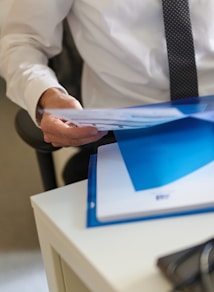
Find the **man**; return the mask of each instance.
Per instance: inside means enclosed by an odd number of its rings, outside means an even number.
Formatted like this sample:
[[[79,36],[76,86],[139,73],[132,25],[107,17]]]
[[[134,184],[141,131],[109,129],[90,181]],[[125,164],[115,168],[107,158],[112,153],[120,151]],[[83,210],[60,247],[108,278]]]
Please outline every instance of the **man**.
[[[80,103],[66,92],[66,89],[61,86],[52,70],[47,66],[48,59],[59,53],[61,49],[62,27],[63,18],[67,18],[75,43],[84,62],[82,81],[82,98],[84,107],[113,107],[130,106],[165,101],[170,99],[169,72],[161,0],[155,0],[101,0],[24,0],[20,1],[14,0],[13,4],[2,33],[0,58],[1,58],[0,72],[7,82],[7,94],[9,98],[24,108],[28,110],[33,120],[40,125],[43,131],[45,140],[56,146],[76,146],[90,143],[98,140],[107,134],[92,127],[77,128],[69,126],[58,118],[48,114],[39,115],[38,108],[62,108],[66,107],[82,109]],[[213,80],[214,72],[214,0],[189,0],[190,13],[191,17],[198,77],[199,95],[208,95],[214,93],[214,84]]]

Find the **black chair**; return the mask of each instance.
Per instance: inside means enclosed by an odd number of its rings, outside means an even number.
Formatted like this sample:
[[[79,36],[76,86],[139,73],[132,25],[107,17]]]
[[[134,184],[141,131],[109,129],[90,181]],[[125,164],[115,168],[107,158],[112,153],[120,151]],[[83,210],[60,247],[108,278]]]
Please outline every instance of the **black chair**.
[[[53,159],[53,152],[59,149],[44,141],[42,131],[34,123],[30,117],[27,111],[23,109],[19,109],[16,115],[15,120],[15,127],[17,132],[23,141],[27,143],[30,146],[35,149],[40,171],[44,188],[45,191],[56,188],[57,186],[55,171],[55,167]],[[77,98],[81,101],[81,92],[80,88],[82,71],[82,60],[76,48],[69,30],[66,20],[64,22],[63,45],[62,52],[57,56],[51,59],[49,65],[55,72],[61,84],[67,89],[69,93]]]

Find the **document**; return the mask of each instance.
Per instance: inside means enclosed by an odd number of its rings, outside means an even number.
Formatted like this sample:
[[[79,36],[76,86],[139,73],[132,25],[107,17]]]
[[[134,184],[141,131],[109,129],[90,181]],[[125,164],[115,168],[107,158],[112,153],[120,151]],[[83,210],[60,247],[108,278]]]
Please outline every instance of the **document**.
[[[117,143],[113,143],[99,147],[97,156],[94,165],[92,176],[89,176],[87,227],[93,227],[102,225],[120,223],[142,220],[154,219],[172,216],[176,216],[214,211],[214,183],[213,179],[214,165],[214,161],[211,162],[191,173],[172,182],[162,186],[139,191],[136,191],[134,187]]]
[[[206,120],[214,122],[214,96],[207,96],[203,97],[189,98],[179,100],[154,104],[125,108],[90,108],[81,110],[73,109],[45,109],[44,111],[52,114],[64,120],[69,124],[75,125],[79,127],[88,126],[96,127],[100,131],[107,131],[112,130],[114,131],[132,129],[151,127],[157,125],[188,117],[193,117],[199,119]]]
[[[150,108],[142,107],[132,108],[108,109],[85,109],[81,110],[67,109],[47,109],[46,112],[53,114],[65,120],[69,124],[73,124],[79,127],[87,126],[91,126],[96,127],[100,131],[119,130],[139,128],[150,127],[159,124],[164,123],[178,119],[183,118],[184,114],[176,108],[164,108],[154,107]]]

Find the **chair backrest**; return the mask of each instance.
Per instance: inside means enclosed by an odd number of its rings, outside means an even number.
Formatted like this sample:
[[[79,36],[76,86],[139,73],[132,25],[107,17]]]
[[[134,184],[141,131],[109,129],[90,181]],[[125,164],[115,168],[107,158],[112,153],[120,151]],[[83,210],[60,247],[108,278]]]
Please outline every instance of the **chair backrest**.
[[[81,102],[81,84],[82,68],[83,62],[81,57],[78,52],[69,29],[68,25],[67,20],[64,20],[63,25],[63,41],[62,52],[58,55],[52,58],[49,63],[50,67],[54,70],[59,81],[67,90],[70,94],[76,98]]]

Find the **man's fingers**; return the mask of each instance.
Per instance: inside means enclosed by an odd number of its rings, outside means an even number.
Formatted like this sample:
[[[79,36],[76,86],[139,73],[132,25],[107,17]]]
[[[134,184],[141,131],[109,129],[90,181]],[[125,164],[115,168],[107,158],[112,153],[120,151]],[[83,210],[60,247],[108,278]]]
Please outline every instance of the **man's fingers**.
[[[61,120],[53,116],[49,115],[43,117],[44,120],[41,122],[41,126],[44,136],[44,140],[49,143],[52,143],[53,146],[58,147],[78,146],[86,144],[97,141],[105,135],[108,133],[106,132],[98,132],[96,128],[90,126],[86,127],[75,127],[77,126],[67,124]]]

